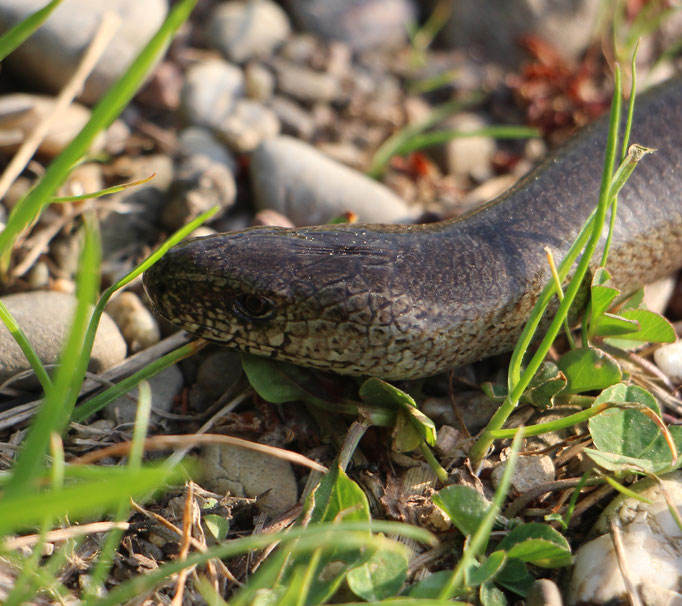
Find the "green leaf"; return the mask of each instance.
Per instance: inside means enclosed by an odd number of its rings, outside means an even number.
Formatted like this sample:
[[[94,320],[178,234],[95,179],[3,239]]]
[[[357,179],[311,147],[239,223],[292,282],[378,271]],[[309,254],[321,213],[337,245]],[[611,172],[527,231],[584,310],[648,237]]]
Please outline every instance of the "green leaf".
[[[594,322],[590,328],[590,337],[597,337],[620,336],[627,335],[639,331],[639,323],[626,319],[621,316],[609,313],[603,313]]]
[[[378,601],[397,595],[406,580],[408,567],[408,558],[405,549],[398,551],[375,551],[367,562],[348,571],[346,578],[349,587],[354,594],[367,601]]]
[[[645,473],[658,473],[661,469],[666,468],[654,464],[647,459],[636,458],[597,450],[586,447],[583,451],[598,465],[607,470],[617,473],[625,472],[630,473],[634,469],[639,470]]]
[[[453,573],[448,570],[440,570],[426,577],[409,588],[408,594],[411,598],[420,599],[437,599],[443,589],[449,581]]]
[[[506,385],[497,384],[490,382],[485,382],[481,384],[481,389],[485,395],[494,400],[500,402],[504,401],[508,394],[508,390]]]
[[[608,310],[617,296],[620,294],[620,290],[608,285],[611,279],[609,272],[603,268],[598,268],[593,277],[590,289],[590,324]]]
[[[497,550],[489,555],[480,566],[469,572],[467,580],[467,585],[474,587],[481,585],[489,581],[492,581],[504,566],[507,559],[506,553],[502,550]]]
[[[216,514],[208,514],[203,517],[204,525],[216,542],[221,542],[225,540],[229,531],[230,527],[229,519]]]
[[[435,424],[417,408],[416,402],[409,394],[382,380],[375,378],[370,378],[363,383],[359,391],[360,396],[364,401],[377,406],[399,408],[413,427],[427,444],[434,446],[436,442],[436,433]]]
[[[498,549],[505,550],[508,558],[522,561],[546,568],[551,568],[567,566],[571,561],[571,554],[570,547],[566,539],[557,531],[549,525],[535,522],[518,525],[506,535],[498,545]]]
[[[529,573],[525,563],[517,559],[508,559],[504,567],[496,577],[495,582],[505,588],[523,597],[525,597],[529,589],[535,581],[534,577]]]
[[[524,400],[530,403],[540,410],[548,409],[554,405],[554,397],[564,390],[567,381],[564,373],[560,371],[554,363],[550,362],[545,362],[540,368],[529,385],[524,395]]]
[[[602,452],[638,459],[648,460],[654,468],[667,465],[671,462],[672,456],[660,429],[654,421],[640,410],[634,408],[610,408],[590,419],[588,425],[595,447]],[[660,418],[660,408],[655,398],[647,391],[637,385],[627,385],[620,383],[605,390],[595,399],[594,406],[609,402],[629,404],[633,406],[648,407]]]
[[[580,348],[568,352],[562,356],[558,362],[558,366],[563,372],[567,378],[566,393],[580,393],[595,390],[600,390],[619,382],[622,378],[622,372],[619,365],[613,357],[603,351],[593,348]]]
[[[508,603],[504,594],[501,590],[497,588],[491,583],[486,583],[480,586],[479,596],[482,606],[507,606]]]
[[[24,19],[0,37],[0,62],[14,50],[39,27],[52,12],[63,0],[53,0],[45,6]]]
[[[471,487],[460,485],[453,485],[445,488],[434,494],[432,498],[434,503],[446,513],[456,527],[466,536],[474,534],[485,516],[490,504],[483,496]]]
[[[661,315],[645,309],[626,309],[621,311],[620,315],[627,320],[638,324],[638,329],[632,333],[624,335],[627,339],[644,342],[659,343],[670,343],[675,342],[676,338],[675,330],[671,323]]]

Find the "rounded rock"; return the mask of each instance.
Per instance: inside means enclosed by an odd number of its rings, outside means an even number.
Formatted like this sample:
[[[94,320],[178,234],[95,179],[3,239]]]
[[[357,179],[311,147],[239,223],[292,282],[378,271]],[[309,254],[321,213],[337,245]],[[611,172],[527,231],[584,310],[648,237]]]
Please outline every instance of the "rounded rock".
[[[402,45],[407,40],[407,30],[406,25],[415,19],[415,8],[411,0],[288,0],[287,4],[294,17],[303,28],[327,40],[337,40],[347,43],[353,50],[360,51],[375,48],[394,48]]]
[[[667,500],[679,511],[682,506],[682,472],[677,471],[661,477],[665,492],[665,496],[657,482],[647,479],[641,481],[630,488],[653,503],[645,503],[632,497],[618,496],[609,504],[600,517],[594,529],[600,536],[582,545],[575,554],[574,566],[566,598],[568,606],[580,604],[605,604],[628,603],[628,592],[623,580],[620,558],[615,552],[612,537],[608,534],[611,523],[620,527],[619,534],[626,560],[628,579],[640,595],[647,596],[645,603],[651,606],[660,606],[682,603],[682,595],[678,592],[682,582],[682,533],[669,510]]]
[[[272,518],[294,507],[297,500],[298,490],[294,474],[289,462],[251,450],[230,445],[209,445],[202,450],[202,460],[204,467],[204,486],[210,490],[220,493],[228,493],[233,496],[238,496],[254,498],[260,497],[257,502],[258,508]]]
[[[160,331],[157,321],[135,293],[128,291],[123,291],[111,300],[105,310],[116,323],[126,342],[130,353],[138,352],[160,341]]]
[[[386,187],[360,173],[330,159],[309,145],[290,137],[280,136],[262,143],[253,154],[250,166],[250,174],[258,209],[272,209],[285,215],[296,225],[322,224],[349,211],[355,213],[361,222],[389,223],[409,221],[410,213],[406,204]]]
[[[221,123],[232,111],[237,100],[245,94],[244,76],[240,68],[219,59],[210,59],[196,64],[189,68],[185,76],[185,81],[181,93],[180,105],[182,113],[187,124],[212,128]]]
[[[270,109],[256,101],[244,99],[237,102],[232,113],[223,120],[216,128],[216,133],[233,152],[240,154],[249,153],[256,149],[261,142],[279,135],[280,124],[276,114]]]
[[[276,4],[267,0],[260,0],[256,2],[225,2],[216,6],[208,27],[207,34],[210,44],[222,52],[227,59],[236,63],[243,63],[254,58],[268,58],[279,45],[286,40],[290,32],[290,25],[286,13]]]
[[[154,412],[167,412],[172,409],[175,397],[183,387],[183,376],[176,364],[159,372],[148,380],[151,393],[151,401],[152,417]],[[139,393],[137,387],[127,394],[118,398],[109,404],[103,411],[104,417],[119,425],[134,423],[137,413]]]
[[[34,291],[26,293],[3,296],[2,300],[33,346],[43,364],[53,365],[58,362],[71,322],[76,300],[72,295],[49,291]],[[95,338],[88,369],[94,373],[99,373],[122,361],[126,355],[126,344],[115,323],[107,314],[103,314]],[[29,362],[3,323],[0,327],[0,382],[30,368]]]
[[[562,55],[568,59],[577,58],[586,48],[592,39],[595,21],[599,10],[599,3],[592,0],[512,0],[505,2],[494,0],[459,0],[452,4],[452,11],[440,37],[451,47],[473,47],[488,59],[509,66],[515,66],[528,57],[517,41],[526,34],[533,34],[547,41]]]
[[[677,342],[663,345],[654,352],[654,360],[659,369],[674,382],[678,383],[682,382],[682,340]]]
[[[51,92],[59,91],[71,77],[83,54],[94,36],[104,14],[111,11],[121,18],[121,24],[86,82],[81,98],[85,102],[91,104],[97,101],[124,72],[140,51],[161,25],[168,11],[167,0],[65,0],[32,35],[7,58],[8,66],[17,71],[25,78]],[[4,32],[46,5],[45,0],[0,0],[0,34]]]
[[[518,494],[523,494],[539,486],[545,485],[555,480],[555,469],[551,457],[544,455],[530,455],[528,456],[519,457],[513,472],[511,483],[513,491]],[[498,486],[506,467],[506,461],[502,461],[494,467],[491,478],[494,488]]]

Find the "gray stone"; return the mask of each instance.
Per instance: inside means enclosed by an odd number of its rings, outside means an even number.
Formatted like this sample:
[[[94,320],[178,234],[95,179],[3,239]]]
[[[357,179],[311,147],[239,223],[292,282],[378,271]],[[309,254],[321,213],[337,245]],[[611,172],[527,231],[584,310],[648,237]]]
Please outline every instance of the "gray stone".
[[[549,42],[567,59],[575,58],[586,49],[592,37],[600,3],[593,0],[459,0],[452,3],[452,13],[442,33],[443,40],[452,47],[474,47],[488,59],[509,66],[514,66],[529,56],[519,47],[518,40],[524,35],[533,34]]]
[[[287,0],[287,4],[297,22],[305,29],[325,39],[339,40],[345,42],[355,50],[361,51],[373,48],[391,48],[400,46],[407,40],[407,25],[415,19],[415,8],[410,0]]]
[[[219,124],[232,112],[237,99],[244,95],[244,77],[241,69],[220,59],[211,59],[197,63],[189,68],[185,76],[185,81],[181,93],[180,107],[182,115],[188,124],[212,128]]]
[[[96,102],[124,72],[135,57],[161,25],[167,13],[167,0],[65,0],[54,11],[42,26],[6,59],[7,64],[24,78],[48,91],[53,92],[60,90],[72,75],[85,50],[92,39],[105,12],[112,11],[121,18],[121,24],[87,81],[81,99],[90,104]],[[4,32],[47,4],[45,0],[0,0],[0,32]]]
[[[182,132],[179,138],[181,154],[176,171],[176,177],[169,191],[169,198],[162,215],[162,224],[169,229],[174,231],[208,209],[218,206],[222,209],[227,209],[233,205],[236,195],[236,184],[235,180],[236,160],[209,131],[199,127],[190,127]]]
[[[256,149],[261,142],[279,135],[280,124],[276,114],[270,109],[255,100],[242,99],[237,102],[232,113],[224,119],[216,129],[216,134],[230,149],[239,154],[249,153]]]
[[[269,100],[272,96],[275,85],[275,79],[273,73],[261,63],[251,62],[245,67],[246,90],[247,95],[252,99],[263,102]]]
[[[277,73],[278,89],[286,95],[306,103],[327,102],[339,99],[341,95],[341,90],[338,80],[331,74],[314,70],[304,67],[300,67],[290,63],[279,63]]]
[[[666,496],[679,513],[682,509],[682,472],[678,471],[661,477],[665,492],[665,497],[657,482],[645,479],[630,487],[642,496],[650,500],[654,504],[645,503],[637,499],[620,495],[614,499],[604,511],[595,526],[595,532],[602,535],[580,546],[576,553],[573,571],[565,602],[570,606],[580,604],[611,604],[630,603],[621,571],[625,570],[631,584],[642,597],[646,596],[644,603],[648,606],[665,606],[682,603],[682,595],[678,590],[682,584],[682,532],[671,515],[666,500]],[[608,533],[611,522],[620,527],[619,533],[623,549],[621,557],[616,555],[612,538]]]
[[[157,154],[133,158],[127,168],[130,181],[145,179],[156,173],[155,177],[146,183],[109,196],[103,204],[98,207],[100,219],[103,259],[109,259],[125,250],[128,257],[134,256],[129,252],[139,249],[150,236],[149,225],[159,221],[168,190],[173,178],[173,163],[170,157],[164,154]]]
[[[184,382],[182,374],[176,364],[159,372],[148,380],[151,394],[152,419],[155,411],[162,412],[167,412],[172,409],[175,397],[181,390]],[[111,403],[103,410],[104,417],[119,425],[134,423],[137,413],[139,393],[137,387]]]
[[[556,583],[549,579],[538,579],[531,586],[526,596],[526,606],[563,606],[563,601]]]
[[[218,493],[228,493],[233,496],[254,498],[260,497],[257,502],[258,507],[270,517],[283,513],[296,504],[298,491],[295,477],[290,462],[247,449],[229,445],[209,445],[202,450],[202,461],[204,468],[204,487]]]
[[[296,138],[307,140],[312,136],[315,130],[315,122],[310,113],[294,101],[285,96],[277,95],[270,100],[270,107],[275,112],[279,119],[283,133],[296,136]]]
[[[220,50],[228,60],[238,63],[242,63],[255,58],[268,58],[277,46],[286,40],[290,32],[289,20],[285,12],[276,4],[267,0],[258,0],[247,2],[225,2],[217,5],[210,20],[207,31],[207,36],[211,45]]]
[[[328,158],[311,146],[290,137],[282,136],[263,142],[253,154],[250,166],[250,172],[257,208],[262,209],[270,208],[282,213],[298,225],[322,224],[349,211],[354,212],[362,222],[397,222],[410,220],[410,213],[405,203],[383,185],[357,172]]]
[[[26,293],[3,296],[2,300],[31,343],[44,364],[53,364],[57,362],[69,330],[76,301],[72,295],[50,291],[34,291]],[[116,325],[107,314],[103,314],[96,336],[88,368],[91,372],[99,373],[122,361],[126,355],[126,345]],[[18,373],[28,370],[30,366],[23,353],[3,323],[0,327],[0,381],[4,381]]]
[[[517,494],[522,494],[540,486],[544,485],[555,480],[555,469],[551,457],[544,455],[531,455],[518,458],[511,480],[512,490]],[[498,486],[506,467],[506,460],[496,465],[492,472],[491,479],[494,487]]]
[[[53,113],[55,105],[55,99],[47,96],[17,93],[0,96],[0,148],[6,153],[13,153],[23,142],[28,135],[43,118]],[[53,122],[39,146],[38,151],[46,156],[51,157],[58,155],[80,131],[90,118],[90,110],[78,103],[71,103]],[[91,150],[96,151],[102,148],[106,136],[100,133],[93,142]]]
[[[662,345],[654,353],[654,359],[659,369],[675,383],[682,381],[682,339],[676,342]]]
[[[484,181],[492,175],[492,159],[496,148],[495,141],[490,137],[477,136],[473,137],[455,137],[443,145],[445,158],[444,167],[447,173],[462,177],[470,177],[477,181]],[[475,114],[461,113],[446,122],[445,127],[454,131],[465,133],[479,130],[487,126],[486,122],[480,117]]]

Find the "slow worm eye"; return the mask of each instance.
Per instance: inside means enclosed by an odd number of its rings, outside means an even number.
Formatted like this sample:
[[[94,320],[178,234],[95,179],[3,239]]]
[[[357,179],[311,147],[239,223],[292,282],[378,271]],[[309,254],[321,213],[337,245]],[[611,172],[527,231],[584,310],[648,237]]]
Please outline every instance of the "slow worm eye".
[[[233,304],[233,311],[235,315],[244,320],[251,321],[267,320],[274,315],[275,307],[273,302],[269,298],[251,294],[246,294],[235,297]]]

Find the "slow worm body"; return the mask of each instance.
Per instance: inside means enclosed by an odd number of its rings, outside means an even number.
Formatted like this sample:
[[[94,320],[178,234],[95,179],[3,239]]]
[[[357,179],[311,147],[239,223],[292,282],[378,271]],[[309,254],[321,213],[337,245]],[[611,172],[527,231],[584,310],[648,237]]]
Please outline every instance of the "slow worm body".
[[[174,248],[144,275],[145,286],[158,313],[192,333],[247,352],[336,372],[404,379],[426,376],[512,348],[549,273],[544,247],[548,245],[557,260],[562,258],[597,202],[608,124],[601,119],[562,147],[505,194],[463,218],[427,225],[336,225],[288,229],[261,227],[190,240]],[[618,288],[629,292],[682,266],[682,80],[677,79],[638,99],[631,141],[658,150],[642,160],[621,193],[608,267]]]

